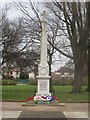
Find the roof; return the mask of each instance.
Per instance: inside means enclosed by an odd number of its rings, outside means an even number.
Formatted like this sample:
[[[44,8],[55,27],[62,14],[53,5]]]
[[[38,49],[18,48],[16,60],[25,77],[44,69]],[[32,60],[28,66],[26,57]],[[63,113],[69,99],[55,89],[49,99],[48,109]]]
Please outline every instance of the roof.
[[[66,66],[62,67],[58,70],[56,72],[63,74],[65,73],[69,73],[70,75],[74,73],[74,69],[72,69],[68,67],[64,67]]]

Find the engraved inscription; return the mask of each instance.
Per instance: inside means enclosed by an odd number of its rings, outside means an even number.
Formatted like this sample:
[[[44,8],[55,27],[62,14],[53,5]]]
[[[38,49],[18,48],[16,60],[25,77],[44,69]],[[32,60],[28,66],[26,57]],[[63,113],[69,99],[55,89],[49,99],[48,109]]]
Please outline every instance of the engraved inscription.
[[[40,81],[40,91],[47,91],[47,84],[48,86],[47,82],[48,81]]]

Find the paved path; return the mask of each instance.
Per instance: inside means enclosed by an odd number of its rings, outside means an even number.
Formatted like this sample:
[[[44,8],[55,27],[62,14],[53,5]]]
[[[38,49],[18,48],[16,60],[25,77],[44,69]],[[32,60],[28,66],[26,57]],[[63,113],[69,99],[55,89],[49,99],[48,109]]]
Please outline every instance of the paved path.
[[[63,119],[68,120],[68,118],[76,118],[77,119],[78,117],[79,120],[83,119],[88,120],[88,113],[84,112],[64,112],[66,111],[62,112],[48,111],[30,111],[26,110],[28,111],[3,111],[2,116],[3,119],[1,120],[5,120],[6,119],[7,120],[8,117],[8,119],[11,118],[19,118],[17,119],[22,118],[26,118],[24,119],[29,118],[65,118]]]
[[[2,105],[2,117],[3,119],[1,120],[11,120],[8,118],[14,118],[16,119],[12,119],[15,120],[17,119],[15,118],[19,118],[17,120],[18,120],[21,118],[61,118],[61,120],[70,120],[67,118],[78,118],[75,120],[82,120],[83,117],[83,120],[88,120],[88,104],[86,103],[65,103],[65,106],[49,106],[45,105],[31,106],[22,106],[21,103],[9,102],[3,102]],[[5,119],[6,118],[8,119]]]

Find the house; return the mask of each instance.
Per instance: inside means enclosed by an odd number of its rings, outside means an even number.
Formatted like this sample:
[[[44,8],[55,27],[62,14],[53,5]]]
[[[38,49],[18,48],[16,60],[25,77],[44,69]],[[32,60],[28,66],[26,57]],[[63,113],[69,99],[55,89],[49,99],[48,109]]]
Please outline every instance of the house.
[[[16,68],[15,67],[12,71],[12,74],[9,76],[11,76],[16,79],[16,78],[20,78],[20,71]]]
[[[68,67],[63,66],[63,67],[60,68],[57,72],[61,73],[62,80],[63,79],[65,78],[70,79],[74,79],[74,69],[72,69]]]
[[[34,72],[29,72],[28,75],[29,75],[29,79],[35,79],[35,75]]]
[[[53,80],[59,80],[60,82],[61,78],[61,73],[57,72],[52,72],[51,75]]]
[[[16,79],[16,78],[20,78],[20,75],[22,71],[25,73],[27,73],[29,77],[29,79],[35,79],[35,75],[33,71],[32,73],[32,70],[28,68],[24,68],[21,72],[20,69],[21,68],[15,67],[9,67],[9,69],[7,63],[6,63],[4,64],[3,64],[2,68],[2,72],[5,77],[9,77],[10,79],[10,77]]]

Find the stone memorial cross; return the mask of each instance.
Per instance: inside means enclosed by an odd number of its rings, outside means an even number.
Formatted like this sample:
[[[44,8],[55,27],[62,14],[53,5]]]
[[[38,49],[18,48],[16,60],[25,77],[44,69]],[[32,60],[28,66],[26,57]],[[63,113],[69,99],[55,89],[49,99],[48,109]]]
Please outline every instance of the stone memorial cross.
[[[36,90],[38,90],[36,94],[36,96],[43,96],[41,95],[51,96],[51,93],[49,93],[49,85],[50,87],[49,78],[50,80],[49,71],[49,67],[47,61],[47,39],[46,24],[46,13],[44,10],[42,20],[42,30],[41,45],[41,50],[40,59],[40,63],[38,67],[38,74],[37,78],[38,82],[38,89]]]

